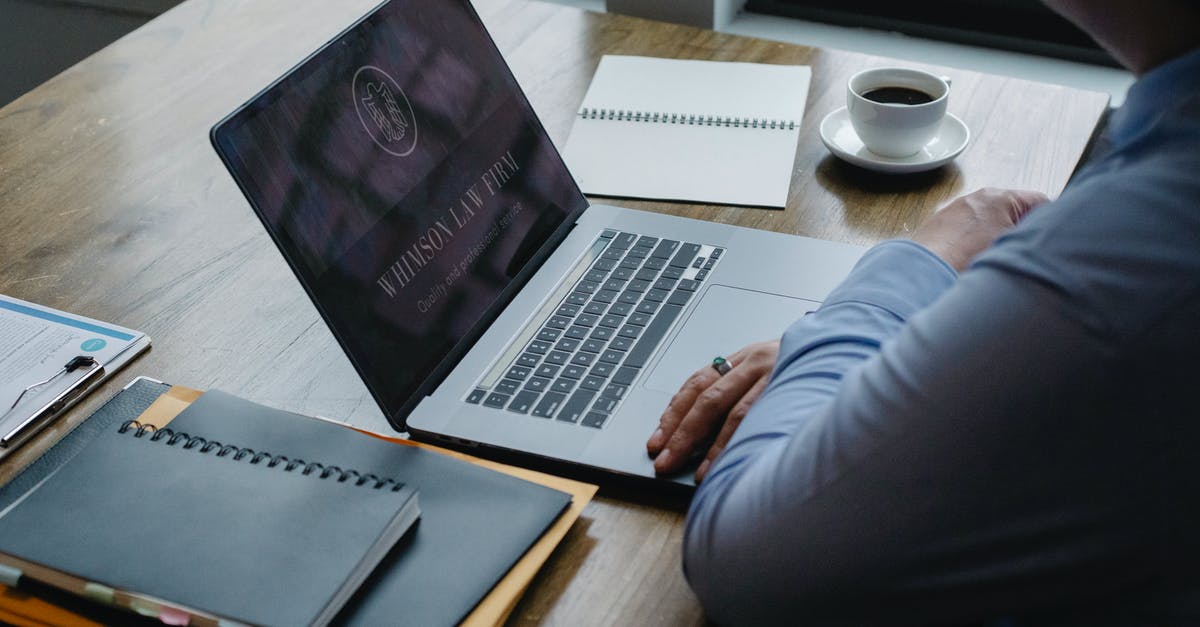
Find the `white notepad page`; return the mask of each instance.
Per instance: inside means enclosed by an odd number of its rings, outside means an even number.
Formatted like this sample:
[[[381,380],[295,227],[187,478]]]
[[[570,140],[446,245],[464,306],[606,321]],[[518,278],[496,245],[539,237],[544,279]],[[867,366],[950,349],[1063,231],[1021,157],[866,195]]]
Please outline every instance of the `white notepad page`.
[[[810,67],[604,55],[575,118],[563,155],[584,193],[602,195],[783,208],[786,203],[811,74]]]

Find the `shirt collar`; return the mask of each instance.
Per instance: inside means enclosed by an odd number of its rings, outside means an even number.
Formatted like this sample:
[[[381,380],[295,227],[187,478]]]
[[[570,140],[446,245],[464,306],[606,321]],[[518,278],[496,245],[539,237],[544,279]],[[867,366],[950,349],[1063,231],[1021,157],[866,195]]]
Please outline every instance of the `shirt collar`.
[[[1109,126],[1109,136],[1115,144],[1125,143],[1144,130],[1170,105],[1200,93],[1200,49],[1196,49],[1147,72],[1129,88],[1124,105],[1114,114]]]

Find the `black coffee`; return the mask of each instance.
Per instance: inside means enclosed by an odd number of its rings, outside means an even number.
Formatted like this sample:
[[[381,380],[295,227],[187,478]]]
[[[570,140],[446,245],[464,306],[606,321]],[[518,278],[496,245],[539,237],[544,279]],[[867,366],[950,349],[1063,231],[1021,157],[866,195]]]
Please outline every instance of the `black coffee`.
[[[893,86],[886,86],[868,90],[861,95],[865,98],[878,103],[912,105],[917,105],[932,102],[935,98],[922,91],[913,88]]]

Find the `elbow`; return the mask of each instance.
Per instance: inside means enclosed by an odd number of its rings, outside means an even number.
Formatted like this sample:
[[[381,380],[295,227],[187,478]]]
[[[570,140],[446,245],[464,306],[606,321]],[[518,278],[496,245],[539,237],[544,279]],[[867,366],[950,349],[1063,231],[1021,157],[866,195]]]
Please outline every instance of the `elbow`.
[[[762,515],[740,507],[745,503],[712,485],[698,492],[688,516],[683,543],[683,568],[685,576],[710,619],[723,627],[742,625],[841,625],[854,612],[847,612],[845,588],[836,582],[848,583],[821,540],[825,532],[806,526],[783,511],[773,515]]]

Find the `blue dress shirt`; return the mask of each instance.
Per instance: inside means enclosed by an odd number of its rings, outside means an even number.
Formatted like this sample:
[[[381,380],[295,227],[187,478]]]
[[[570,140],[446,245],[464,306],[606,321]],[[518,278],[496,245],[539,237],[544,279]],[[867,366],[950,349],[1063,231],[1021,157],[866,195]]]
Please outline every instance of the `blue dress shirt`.
[[[936,625],[1018,616],[1022,624],[1085,625],[1200,624],[1200,328],[1200,49],[1153,70],[1135,84],[1107,130],[1112,150],[1083,169],[1058,199],[1036,210],[975,260],[961,277],[930,251],[908,240],[886,241],[872,249],[818,310],[787,329],[770,383],[696,493],[688,519],[684,547],[685,574],[711,617],[722,624],[871,625]]]

